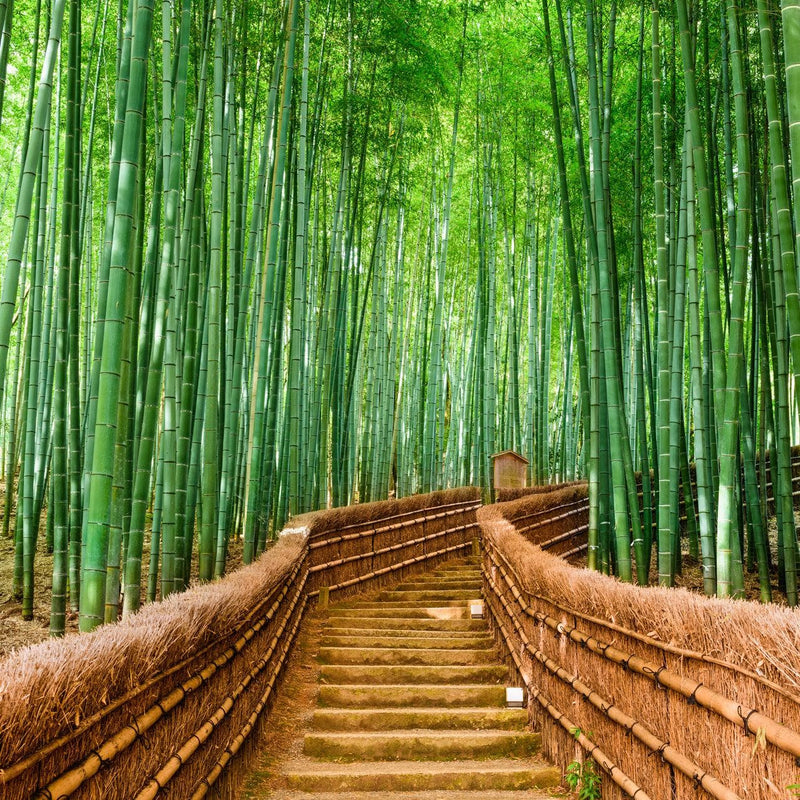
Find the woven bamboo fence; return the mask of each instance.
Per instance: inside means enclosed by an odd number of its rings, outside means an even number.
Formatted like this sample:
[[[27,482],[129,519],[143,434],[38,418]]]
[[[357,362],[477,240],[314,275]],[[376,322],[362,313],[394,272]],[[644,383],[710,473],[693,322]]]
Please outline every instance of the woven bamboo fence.
[[[441,561],[468,554],[480,531],[477,521],[477,512],[481,505],[480,489],[469,487],[413,496],[399,500],[355,505],[298,518],[293,524],[307,531],[309,551],[309,592],[313,596],[326,587],[333,598],[340,599],[350,595],[400,580],[406,575],[428,568]]]
[[[793,610],[747,602],[710,599],[679,589],[640,588],[576,568],[531,542],[537,539],[545,544],[568,534],[567,525],[574,524],[576,541],[585,536],[583,518],[574,511],[577,491],[576,487],[541,495],[555,526],[551,529],[544,506],[534,507],[534,497],[479,511],[483,537],[484,593],[492,628],[519,680],[527,687],[532,722],[542,731],[545,754],[564,771],[570,762],[592,756],[604,774],[603,797],[666,800],[704,797],[761,800],[796,797],[789,787],[800,782],[800,617]]]
[[[438,561],[469,553],[478,532],[479,489],[464,489],[315,513],[297,519],[257,562],[216,582],[187,591],[146,607],[128,620],[95,631],[18,650],[0,661],[0,796],[3,800],[75,798],[120,799],[232,797],[257,748],[288,656],[311,599],[325,588],[340,596],[429,568]]]
[[[511,523],[517,532],[531,543],[565,559],[581,556],[586,552],[588,545],[589,502],[586,482],[572,482],[567,484],[546,486],[546,491],[525,494],[516,499],[486,507],[482,512],[482,520],[503,519]]]

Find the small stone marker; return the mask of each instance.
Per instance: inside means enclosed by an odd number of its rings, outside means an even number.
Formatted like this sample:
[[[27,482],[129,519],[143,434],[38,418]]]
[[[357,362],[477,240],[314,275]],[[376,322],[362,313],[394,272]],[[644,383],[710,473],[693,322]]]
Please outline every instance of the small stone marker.
[[[483,618],[483,601],[479,599],[479,600],[470,601],[470,615],[472,619],[479,619]]]
[[[522,687],[506,687],[506,700],[508,708],[524,708],[524,691]]]
[[[329,587],[321,587],[319,591],[318,602],[318,606],[321,608],[327,608],[329,604],[329,595],[330,591]]]

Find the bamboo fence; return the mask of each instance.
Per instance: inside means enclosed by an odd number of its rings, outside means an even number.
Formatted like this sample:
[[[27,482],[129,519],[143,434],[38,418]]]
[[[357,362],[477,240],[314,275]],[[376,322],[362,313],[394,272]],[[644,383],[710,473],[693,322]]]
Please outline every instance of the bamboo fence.
[[[478,531],[479,489],[461,489],[322,512],[295,518],[276,543],[257,562],[222,579],[150,605],[124,622],[101,627],[93,633],[49,642],[15,651],[0,661],[0,796],[3,800],[75,798],[122,799],[232,797],[257,748],[289,654],[308,604],[323,588],[340,597],[429,568],[441,560],[470,553]]]
[[[532,723],[542,731],[545,754],[561,768],[591,755],[604,773],[603,798],[700,798],[794,798],[789,787],[800,779],[800,620],[794,610],[746,602],[709,599],[683,590],[636,587],[574,567],[542,548],[555,542],[569,542],[568,526],[572,523],[576,542],[585,537],[583,519],[575,511],[580,489],[570,488],[479,511],[483,539],[484,595],[493,631],[517,677],[527,687]]]

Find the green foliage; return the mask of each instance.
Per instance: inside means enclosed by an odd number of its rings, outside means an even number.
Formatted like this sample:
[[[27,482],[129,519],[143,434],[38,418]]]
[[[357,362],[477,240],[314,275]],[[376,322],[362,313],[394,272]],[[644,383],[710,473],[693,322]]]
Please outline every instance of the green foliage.
[[[596,764],[592,758],[587,758],[584,762],[572,761],[568,766],[564,778],[566,785],[578,800],[598,800],[601,796],[601,778]]]
[[[573,760],[567,767],[564,777],[564,781],[571,793],[579,800],[598,800],[601,796],[601,784],[602,780],[596,762],[589,756],[583,761]],[[582,734],[591,739],[593,733],[583,731],[576,727],[570,732],[577,741]]]

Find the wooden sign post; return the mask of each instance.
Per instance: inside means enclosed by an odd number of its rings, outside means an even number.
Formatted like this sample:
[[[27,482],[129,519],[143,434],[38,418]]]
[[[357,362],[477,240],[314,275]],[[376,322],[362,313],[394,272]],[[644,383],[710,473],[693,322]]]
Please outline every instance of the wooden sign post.
[[[527,474],[528,460],[514,451],[507,450],[495,454],[491,456],[493,463],[494,490],[504,489],[527,488]]]

